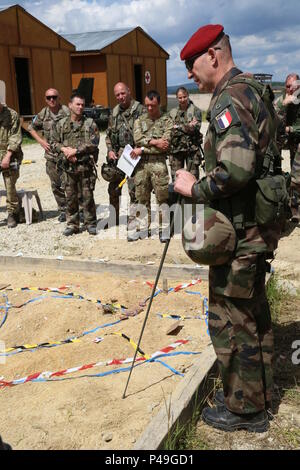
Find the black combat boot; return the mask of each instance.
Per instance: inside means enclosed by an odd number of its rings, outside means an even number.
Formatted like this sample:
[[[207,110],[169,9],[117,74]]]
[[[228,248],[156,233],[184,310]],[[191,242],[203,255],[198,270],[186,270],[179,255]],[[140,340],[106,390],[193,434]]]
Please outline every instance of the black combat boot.
[[[76,228],[70,227],[66,227],[66,228],[63,233],[64,236],[70,236],[74,234],[78,234],[79,232],[80,231]]]
[[[61,223],[66,222],[66,213],[63,211],[61,211],[58,217],[58,221]]]
[[[88,225],[87,230],[90,235],[97,235],[97,227],[95,226],[89,226]]]
[[[18,222],[18,216],[15,214],[8,214],[7,221],[7,227],[10,228],[15,228],[17,226]]]
[[[261,433],[267,431],[269,427],[269,423],[266,411],[264,410],[257,413],[247,414],[242,415],[233,413],[227,409],[224,405],[217,405],[216,407],[210,408],[208,407],[203,410],[202,415],[202,420],[208,425],[224,431],[228,431],[230,432],[242,429],[244,429],[250,432],[256,432]]]
[[[213,403],[216,405],[225,406],[224,393],[222,389],[218,389],[220,390],[217,390],[213,398]],[[270,402],[265,402],[266,412],[272,411],[273,408],[272,401]],[[272,416],[269,412],[268,414],[269,420],[271,420],[271,416]]]
[[[220,390],[217,390],[213,398],[213,400],[214,404],[219,405],[224,405],[224,393],[222,389],[218,389]]]

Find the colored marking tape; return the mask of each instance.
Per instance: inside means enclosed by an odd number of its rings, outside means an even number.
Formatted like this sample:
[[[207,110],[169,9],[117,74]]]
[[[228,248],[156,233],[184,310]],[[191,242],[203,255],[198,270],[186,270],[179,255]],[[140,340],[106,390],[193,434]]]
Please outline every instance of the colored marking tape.
[[[61,370],[56,372],[51,372],[47,371],[34,373],[24,377],[10,381],[0,380],[0,389],[6,387],[10,387],[21,384],[29,382],[42,381],[46,381],[50,380],[55,377],[60,377],[69,374],[89,369],[100,366],[119,365],[121,364],[132,363],[133,358],[127,358],[125,359],[113,359],[108,361],[92,363],[75,367],[70,368]],[[187,343],[189,340],[178,340],[168,346],[157,351],[153,354],[147,359],[144,357],[139,357],[135,360],[138,362],[146,362],[150,360],[156,360],[162,354],[167,354],[173,350],[177,347]]]
[[[17,346],[12,347],[4,350],[0,350],[0,356],[8,356],[26,351],[31,351],[42,348],[49,348],[62,345],[71,343],[80,342],[79,338],[95,332],[100,329],[112,326],[120,322],[122,320],[117,320],[116,322],[110,323],[105,324],[97,327],[89,331],[84,332],[74,337],[59,341],[47,342],[36,344],[28,344]]]

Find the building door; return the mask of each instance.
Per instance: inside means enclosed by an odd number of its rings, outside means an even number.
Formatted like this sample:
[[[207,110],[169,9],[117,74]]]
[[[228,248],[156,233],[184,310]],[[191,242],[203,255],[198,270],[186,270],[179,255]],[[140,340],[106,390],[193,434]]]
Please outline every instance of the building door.
[[[135,92],[136,100],[142,103],[143,103],[143,86],[142,69],[142,65],[140,64],[135,64],[134,67],[135,90]]]
[[[29,59],[25,58],[15,58],[15,67],[17,88],[19,107],[19,113],[22,115],[32,115],[31,96],[30,88],[29,69]]]

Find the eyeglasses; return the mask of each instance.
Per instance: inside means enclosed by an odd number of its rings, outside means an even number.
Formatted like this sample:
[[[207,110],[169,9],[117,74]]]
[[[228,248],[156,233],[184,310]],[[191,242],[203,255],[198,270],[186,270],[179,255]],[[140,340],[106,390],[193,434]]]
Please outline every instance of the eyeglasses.
[[[196,55],[186,60],[185,61],[185,65],[188,71],[191,72],[193,68],[194,63],[199,57],[208,52],[208,49],[205,50],[199,54]],[[215,47],[212,49],[217,50],[221,50],[221,47]]]
[[[53,100],[51,99],[55,100],[59,97],[56,95],[52,95],[50,96],[46,96],[46,100],[51,101],[49,100]]]

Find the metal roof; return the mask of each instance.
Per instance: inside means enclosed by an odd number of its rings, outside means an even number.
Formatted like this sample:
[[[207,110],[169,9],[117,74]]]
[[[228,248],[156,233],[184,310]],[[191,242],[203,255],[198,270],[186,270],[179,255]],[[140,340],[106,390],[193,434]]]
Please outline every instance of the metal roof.
[[[129,28],[125,29],[122,29],[82,33],[74,34],[62,34],[62,37],[76,46],[76,51],[91,51],[100,50],[114,42],[135,29],[136,28]]]

